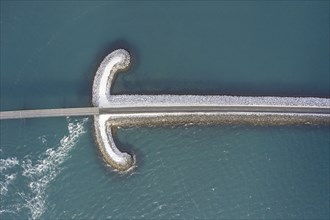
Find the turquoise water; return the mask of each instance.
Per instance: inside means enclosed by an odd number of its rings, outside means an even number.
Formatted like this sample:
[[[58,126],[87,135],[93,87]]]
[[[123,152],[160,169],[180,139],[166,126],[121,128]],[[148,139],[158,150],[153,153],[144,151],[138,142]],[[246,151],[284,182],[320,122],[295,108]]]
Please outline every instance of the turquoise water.
[[[113,91],[118,94],[214,94],[247,95],[310,96],[330,97],[329,52],[329,1],[213,2],[115,2],[54,2],[17,2],[1,1],[1,80],[0,109],[5,110],[91,106],[91,86],[94,74],[103,57],[113,49],[123,47],[131,52],[133,59],[132,69],[118,77]],[[196,126],[119,128],[116,135],[118,145],[137,155],[138,168],[128,175],[118,175],[104,165],[94,142],[92,129],[92,118],[60,118],[1,121],[1,146],[0,150],[1,188],[0,219],[107,218],[159,218],[291,219],[329,219],[329,156],[330,134],[329,126]]]

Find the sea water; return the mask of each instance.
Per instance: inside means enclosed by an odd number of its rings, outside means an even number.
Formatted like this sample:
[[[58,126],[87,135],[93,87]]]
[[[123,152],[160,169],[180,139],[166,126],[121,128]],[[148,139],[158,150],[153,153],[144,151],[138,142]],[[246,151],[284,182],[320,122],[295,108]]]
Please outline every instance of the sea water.
[[[119,75],[114,87],[114,94],[186,94],[308,96],[329,97],[329,1],[215,2],[106,2],[102,1],[90,2],[17,2],[1,1],[1,95],[1,111],[8,110],[43,108],[82,107],[91,105],[92,80],[99,64],[106,55],[114,49],[122,47],[130,51],[133,61],[131,69]],[[329,219],[329,159],[330,131],[329,126],[306,125],[296,126],[257,126],[237,125],[197,126],[189,124],[172,127],[137,127],[117,129],[115,134],[119,148],[134,153],[137,158],[137,169],[126,175],[119,175],[105,165],[95,144],[92,129],[92,118],[88,117],[29,119],[1,121],[0,176],[1,197],[0,219],[109,218],[159,218],[294,219]]]

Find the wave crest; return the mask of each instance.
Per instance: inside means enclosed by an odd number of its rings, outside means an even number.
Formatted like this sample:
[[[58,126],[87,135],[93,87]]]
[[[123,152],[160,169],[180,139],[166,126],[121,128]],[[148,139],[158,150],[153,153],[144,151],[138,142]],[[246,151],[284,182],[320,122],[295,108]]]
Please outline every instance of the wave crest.
[[[58,145],[48,149],[38,156],[38,160],[25,159],[20,162],[17,158],[0,159],[0,172],[7,170],[21,164],[21,175],[27,183],[28,190],[17,192],[23,202],[17,204],[6,206],[1,205],[0,215],[4,213],[14,213],[19,216],[21,210],[27,209],[29,211],[31,219],[38,219],[45,211],[45,205],[47,197],[46,190],[50,182],[54,180],[63,169],[60,165],[70,157],[69,153],[75,146],[82,134],[86,132],[84,125],[89,118],[79,119],[75,119],[67,118],[68,124],[68,134],[61,139]],[[8,192],[8,185],[12,183],[16,177],[17,173],[13,173],[11,174],[5,174],[4,183],[0,182],[1,186],[1,195]],[[45,141],[42,142],[46,145]]]

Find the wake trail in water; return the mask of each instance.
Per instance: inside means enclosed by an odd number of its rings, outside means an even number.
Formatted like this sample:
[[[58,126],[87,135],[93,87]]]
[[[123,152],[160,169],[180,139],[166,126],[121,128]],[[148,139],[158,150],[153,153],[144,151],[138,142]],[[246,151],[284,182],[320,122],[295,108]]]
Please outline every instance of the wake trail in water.
[[[68,118],[68,135],[64,136],[56,146],[49,148],[38,156],[37,159],[30,159],[28,154],[21,162],[15,157],[0,159],[0,164],[1,178],[0,182],[1,190],[1,200],[0,217],[5,214],[10,214],[16,217],[22,218],[22,212],[28,211],[30,219],[38,219],[46,210],[45,206],[47,197],[46,190],[50,183],[60,174],[63,169],[64,168],[60,166],[70,157],[69,153],[76,145],[81,135],[85,133],[84,125],[89,118],[79,119],[72,119]],[[26,185],[28,190],[14,192],[19,188],[14,186],[17,175],[21,177]],[[19,201],[9,205],[5,200],[10,196],[18,195]],[[18,165],[20,169],[17,173],[17,170]]]

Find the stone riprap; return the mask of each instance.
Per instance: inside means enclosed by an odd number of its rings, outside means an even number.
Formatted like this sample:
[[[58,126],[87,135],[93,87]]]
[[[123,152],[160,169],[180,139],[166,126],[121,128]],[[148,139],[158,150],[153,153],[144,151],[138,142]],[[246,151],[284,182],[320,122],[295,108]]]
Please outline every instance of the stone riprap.
[[[130,63],[130,55],[126,50],[120,49],[109,54],[102,62],[94,78],[92,99],[93,105],[101,109],[112,108],[125,108],[129,107],[134,108],[159,107],[160,110],[163,107],[169,108],[182,107],[192,108],[204,107],[204,109],[215,107],[236,107],[236,111],[215,111],[213,112],[205,111],[155,112],[130,112],[107,114],[107,113],[94,116],[94,126],[96,139],[104,160],[116,170],[122,172],[126,172],[135,166],[135,157],[125,152],[121,152],[117,147],[113,139],[113,129],[117,126],[152,125],[181,124],[229,124],[244,123],[257,125],[270,124],[278,125],[283,124],[330,124],[330,100],[326,98],[302,97],[255,97],[233,96],[212,96],[190,95],[111,95],[111,87],[117,72],[122,71],[128,68]],[[263,110],[268,108],[277,108],[274,112],[270,111],[266,112]],[[323,113],[317,113],[316,110],[322,108]],[[302,109],[307,109],[310,111],[298,112]],[[253,111],[242,110],[244,109],[253,109]],[[281,108],[286,110],[281,113]]]

